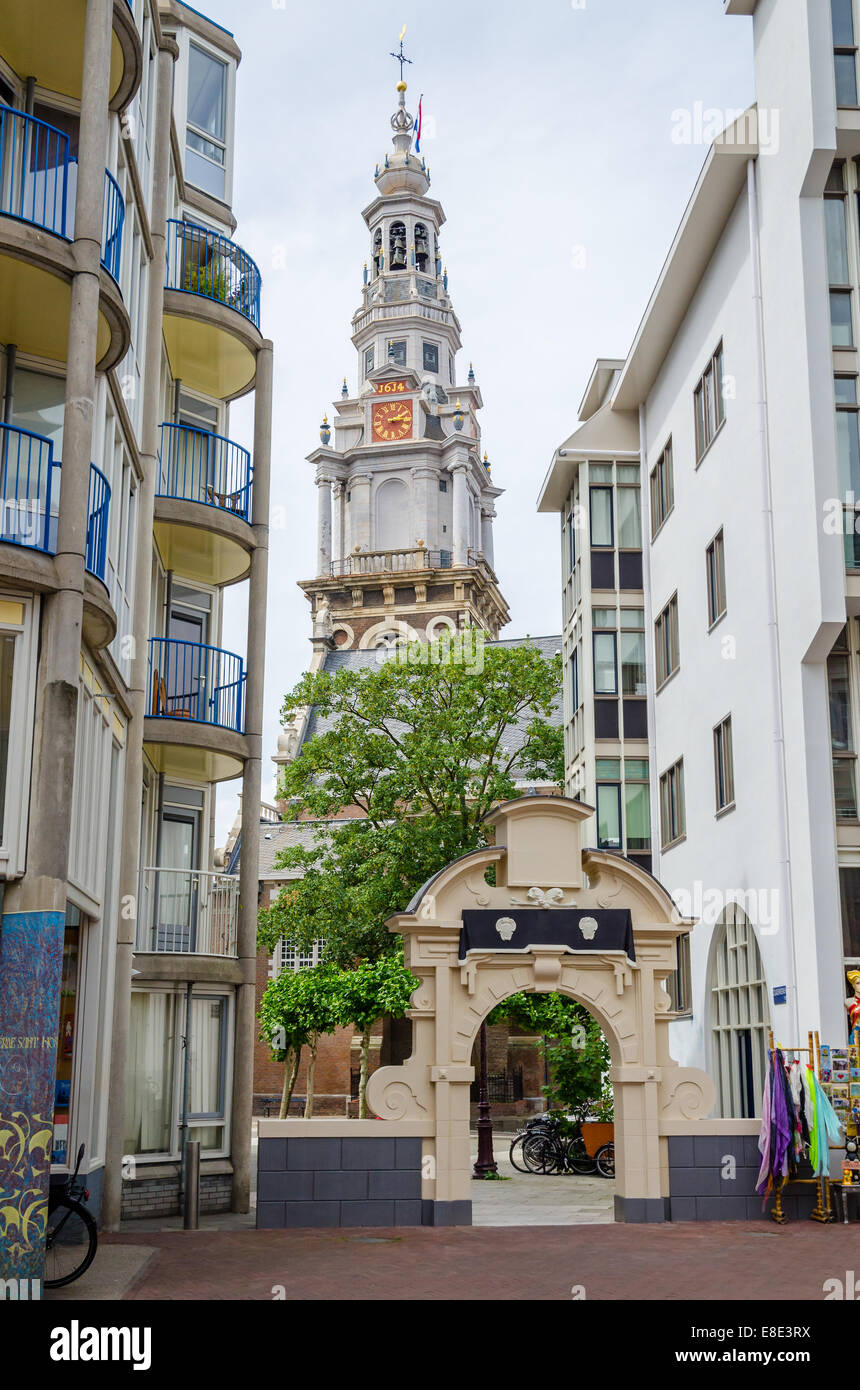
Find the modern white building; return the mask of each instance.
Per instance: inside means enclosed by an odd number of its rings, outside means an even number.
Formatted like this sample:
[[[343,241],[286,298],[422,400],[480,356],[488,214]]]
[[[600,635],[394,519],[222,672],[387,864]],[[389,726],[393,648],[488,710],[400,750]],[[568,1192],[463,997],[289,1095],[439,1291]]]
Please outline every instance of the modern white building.
[[[674,894],[681,910],[699,919],[674,1001],[673,1055],[714,1074],[724,1115],[754,1114],[760,1102],[768,1025],[784,1044],[803,1044],[810,1028],[835,1045],[846,1040],[846,968],[860,961],[860,830],[855,772],[860,691],[860,550],[853,531],[860,489],[859,411],[860,250],[857,205],[860,116],[857,68],[858,0],[819,0],[726,0],[727,15],[752,15],[757,104],[730,122],[711,148],[627,358],[611,366],[601,408],[582,427],[587,462],[640,452],[645,553],[643,588],[648,640],[648,727],[654,872]],[[571,463],[557,454],[541,496],[566,518]]]

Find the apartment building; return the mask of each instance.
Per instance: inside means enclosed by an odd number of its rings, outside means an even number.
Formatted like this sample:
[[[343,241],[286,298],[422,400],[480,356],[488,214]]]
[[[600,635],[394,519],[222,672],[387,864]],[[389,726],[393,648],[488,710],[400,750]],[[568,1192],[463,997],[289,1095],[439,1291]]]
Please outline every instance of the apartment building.
[[[837,1046],[846,1040],[846,972],[860,961],[860,836],[856,784],[860,682],[860,548],[856,544],[860,465],[858,414],[860,242],[857,208],[860,127],[857,66],[858,0],[787,4],[772,0],[726,0],[726,14],[751,16],[757,103],[744,113],[727,112],[726,129],[713,143],[630,351],[613,372],[586,446],[589,460],[615,451],[624,422],[634,421],[642,471],[649,753],[654,872],[675,895],[681,911],[699,919],[680,962],[671,1045],[680,1061],[712,1072],[723,1115],[752,1115],[760,1105],[767,1028],[786,1044],[803,1043],[810,1028]],[[543,493],[566,522],[568,461],[555,457]]]
[[[251,891],[213,871],[213,816],[217,783],[242,776],[246,805],[258,806],[273,352],[260,331],[260,274],[253,260],[233,238],[234,102],[239,50],[230,34],[177,0],[37,0],[6,9],[0,21],[0,369],[2,373],[0,577],[2,912],[0,943],[0,1117],[19,1131],[17,1164],[4,1168],[3,1205],[18,1264],[38,1259],[38,1241],[10,1229],[11,1209],[71,1162],[81,1143],[92,1205],[113,1225],[121,1210],[176,1210],[183,1141],[201,1140],[203,1205],[248,1208],[257,864],[250,863]],[[247,653],[229,653],[220,646],[224,588],[241,582],[249,585]],[[230,438],[230,401],[254,391],[253,452]]]

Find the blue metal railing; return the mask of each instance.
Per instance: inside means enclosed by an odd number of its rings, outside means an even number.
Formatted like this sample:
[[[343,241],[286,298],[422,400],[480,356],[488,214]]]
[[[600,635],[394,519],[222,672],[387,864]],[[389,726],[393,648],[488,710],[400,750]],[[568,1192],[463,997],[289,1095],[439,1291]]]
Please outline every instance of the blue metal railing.
[[[86,568],[104,583],[105,577],[109,510],[111,490],[105,474],[95,465],[90,463],[90,474],[86,544]]]
[[[61,461],[54,458],[52,441],[29,431],[0,423],[0,541],[55,554],[61,491]],[[87,570],[104,582],[111,488],[103,472],[91,462],[90,469],[85,563]]]
[[[258,328],[260,324],[260,272],[254,261],[236,244],[221,234],[195,224],[169,219],[167,225],[166,288],[195,294],[224,304],[245,316]]]
[[[31,223],[66,239],[73,238],[77,161],[69,152],[69,138],[64,132],[24,112],[0,106],[0,213]],[[106,169],[102,227],[101,263],[118,283],[119,278],[125,205],[119,185]]]
[[[68,236],[69,172],[69,138],[64,132],[26,113],[7,107],[0,107],[0,212],[41,227],[63,237]]]
[[[160,471],[156,495],[203,503],[235,514],[246,520],[250,520],[253,469],[249,452],[229,439],[198,428],[164,422],[161,426]]]
[[[125,209],[123,197],[118,184],[109,171],[105,169],[105,181],[101,252],[101,263],[115,281],[119,281]]]
[[[183,719],[243,732],[244,694],[245,677],[243,660],[240,656],[208,645],[174,639],[152,638],[149,642],[147,716],[154,718]]]

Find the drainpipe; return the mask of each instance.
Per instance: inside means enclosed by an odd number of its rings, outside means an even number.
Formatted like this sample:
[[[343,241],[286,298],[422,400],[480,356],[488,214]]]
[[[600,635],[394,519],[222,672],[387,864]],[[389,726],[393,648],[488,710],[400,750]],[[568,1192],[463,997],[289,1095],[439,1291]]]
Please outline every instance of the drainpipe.
[[[762,507],[767,586],[767,616],[770,653],[772,719],[777,768],[777,828],[781,857],[779,862],[783,913],[789,944],[788,956],[794,1035],[801,1036],[797,987],[798,976],[794,930],[785,739],[780,686],[781,658],[776,592],[772,467],[768,431],[766,373],[765,366],[756,162],[752,157],[747,161],[747,189],[754,306],[754,336],[756,356],[758,399],[756,406],[760,444]]]
[[[12,418],[14,406],[14,390],[17,355],[17,344],[9,343],[6,348],[6,370],[3,409],[3,424],[9,424]]]
[[[651,536],[650,493],[645,402],[640,402],[639,410],[640,486],[642,505],[642,528],[643,594],[645,633],[647,731],[649,756],[649,788],[651,851],[651,865],[654,876],[661,880],[661,832],[659,814],[659,780],[656,759],[656,668],[653,635],[654,627],[650,561],[651,557]]]

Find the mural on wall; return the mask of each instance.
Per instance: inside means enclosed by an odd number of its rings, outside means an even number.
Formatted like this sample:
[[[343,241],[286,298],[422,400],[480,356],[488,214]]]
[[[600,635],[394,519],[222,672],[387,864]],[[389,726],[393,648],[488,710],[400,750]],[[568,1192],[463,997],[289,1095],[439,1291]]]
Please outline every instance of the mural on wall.
[[[60,986],[63,959],[64,913],[22,913],[5,915],[0,926],[0,1274],[1,1278],[35,1279],[41,1276],[50,1168]]]

